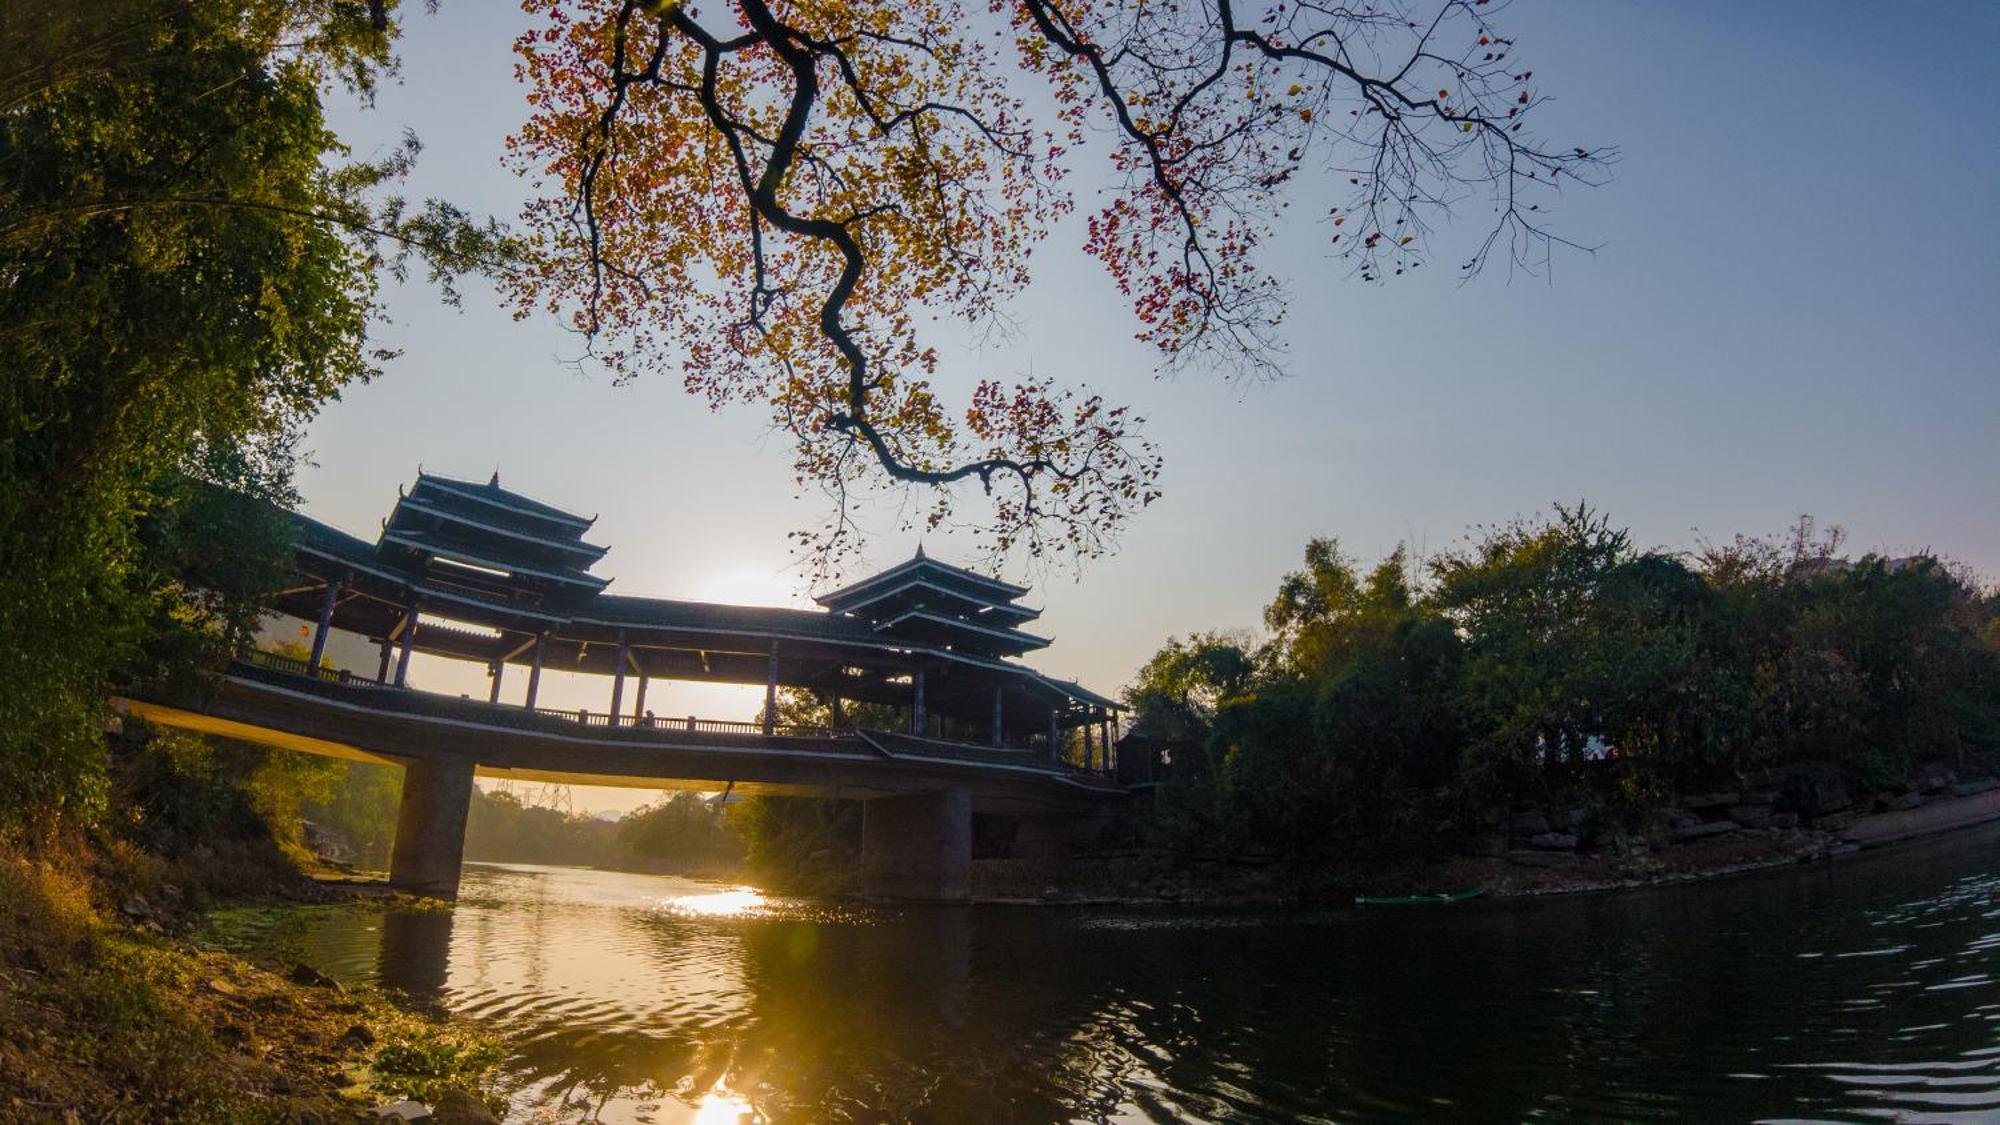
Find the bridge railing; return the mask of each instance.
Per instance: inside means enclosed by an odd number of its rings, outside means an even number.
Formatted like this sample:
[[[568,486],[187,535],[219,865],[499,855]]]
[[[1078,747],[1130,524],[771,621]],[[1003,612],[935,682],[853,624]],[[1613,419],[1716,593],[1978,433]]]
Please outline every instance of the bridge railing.
[[[308,660],[262,650],[250,650],[239,655],[240,662],[285,675],[305,678],[328,684],[379,690],[408,698],[431,698],[459,705],[468,704],[495,708],[497,714],[554,719],[584,726],[671,733],[694,733],[733,736],[825,739],[853,734],[852,727],[776,723],[767,731],[761,722],[702,718],[615,714],[581,708],[536,707],[531,710],[386,684],[369,677],[324,665],[315,666]]]
[[[308,660],[261,650],[252,650],[239,657],[247,663],[277,671],[330,683],[361,687],[377,688],[386,686],[371,678],[356,675],[346,669],[338,669],[325,664],[315,665]]]
[[[611,714],[584,708],[570,709],[537,707],[535,713],[588,726],[671,732],[814,738],[827,738],[852,733],[852,728],[779,723],[768,730],[759,722],[710,719],[695,716],[675,717],[671,716]]]

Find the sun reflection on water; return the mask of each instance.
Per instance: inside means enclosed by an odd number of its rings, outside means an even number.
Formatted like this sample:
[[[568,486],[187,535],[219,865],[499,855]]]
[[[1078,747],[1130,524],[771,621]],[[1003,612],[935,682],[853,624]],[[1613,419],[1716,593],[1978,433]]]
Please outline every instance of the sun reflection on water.
[[[666,912],[688,916],[709,917],[742,917],[760,913],[769,905],[766,896],[754,888],[745,885],[724,890],[707,893],[674,897],[662,900],[660,906]]]
[[[748,1098],[730,1091],[723,1084],[719,1083],[696,1101],[695,1125],[761,1125],[766,1119],[755,1108]]]

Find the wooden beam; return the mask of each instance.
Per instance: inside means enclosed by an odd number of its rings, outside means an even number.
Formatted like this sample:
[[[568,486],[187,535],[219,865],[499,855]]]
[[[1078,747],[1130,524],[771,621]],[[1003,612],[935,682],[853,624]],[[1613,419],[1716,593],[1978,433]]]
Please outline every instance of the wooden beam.
[[[337,582],[326,585],[308,664],[315,674],[324,655],[332,618],[341,587]]]
[[[529,681],[524,705],[526,709],[533,710],[535,706],[543,663],[545,634],[538,633],[533,640],[533,654]]]
[[[618,653],[614,665],[614,673],[611,700],[608,713],[615,720],[622,712],[623,687],[627,664],[631,656],[629,644],[625,632],[621,629],[618,633]]]
[[[413,649],[413,643],[418,630],[418,609],[413,605],[406,615],[404,622],[399,627],[400,635],[400,651],[397,661],[394,685],[400,688],[407,686],[407,673]]]
[[[778,647],[775,641],[770,646],[763,721],[763,734],[769,736],[774,733],[777,714],[778,656]]]

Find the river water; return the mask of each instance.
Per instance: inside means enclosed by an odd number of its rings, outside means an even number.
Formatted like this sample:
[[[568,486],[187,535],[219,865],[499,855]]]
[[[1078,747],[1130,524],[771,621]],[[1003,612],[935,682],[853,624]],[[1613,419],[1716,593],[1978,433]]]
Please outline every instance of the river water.
[[[1841,862],[1666,889],[1561,899],[1295,913],[1075,908],[852,909],[793,902],[682,879],[560,868],[470,865],[455,913],[303,910],[255,939],[351,980],[377,980],[489,1022],[514,1046],[507,1067],[520,1120],[643,1122],[770,1120],[1054,1121],[1471,1119],[2000,1120],[2000,828],[1984,828]]]

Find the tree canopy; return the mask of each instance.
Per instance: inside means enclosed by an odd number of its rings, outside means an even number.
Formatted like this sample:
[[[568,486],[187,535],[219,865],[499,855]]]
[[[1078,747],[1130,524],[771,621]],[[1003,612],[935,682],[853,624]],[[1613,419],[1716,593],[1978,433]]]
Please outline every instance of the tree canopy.
[[[225,652],[248,624],[273,573],[256,565],[282,557],[284,526],[194,485],[203,480],[262,497],[286,499],[298,434],[320,405],[377,370],[366,337],[381,273],[401,271],[413,246],[446,274],[496,250],[500,236],[441,203],[412,208],[383,189],[409,164],[409,149],[378,162],[352,162],[324,119],[321,93],[336,83],[365,91],[390,61],[388,34],[362,5],[261,0],[118,0],[101,4],[36,3],[0,22],[0,430],[0,681],[0,761],[15,783],[6,808],[88,809],[101,794],[101,740],[107,679],[149,657],[185,668],[190,651],[165,661],[172,634]],[[204,554],[204,590],[186,587],[180,563]]]
[[[1259,844],[1306,852],[1341,843],[1419,850],[1462,839],[1510,808],[1559,802],[1588,809],[1598,832],[1640,831],[1678,795],[1792,784],[1872,801],[1939,770],[1983,778],[2000,768],[2000,595],[1932,557],[1843,559],[1837,535],[1819,536],[1808,520],[1780,539],[1741,538],[1688,555],[1640,550],[1602,514],[1581,505],[1483,530],[1461,547],[1415,567],[1401,549],[1367,570],[1328,538],[1307,545],[1304,568],[1285,577],[1265,613],[1272,640],[1261,646],[1211,635],[1171,641],[1141,669],[1127,696],[1139,732],[1177,744],[1156,827],[1175,845]]]
[[[1081,558],[1106,550],[1128,517],[1156,497],[1161,460],[1139,417],[1085,388],[1054,379],[945,378],[929,325],[941,316],[989,329],[1006,326],[1006,301],[1027,283],[1036,246],[1079,203],[1073,183],[1088,149],[1108,154],[1110,189],[1087,221],[1084,249],[1103,264],[1163,364],[1262,377],[1282,370],[1283,285],[1261,267],[1259,249],[1296,196],[1319,219],[1330,249],[1366,280],[1398,275],[1425,262],[1438,217],[1481,196],[1494,219],[1459,264],[1472,274],[1496,254],[1534,268],[1558,242],[1540,216],[1563,184],[1596,182],[1615,152],[1546,142],[1528,127],[1544,94],[1482,0],[1443,0],[1418,14],[1399,4],[1280,3],[1241,12],[1231,0],[993,0],[983,7],[952,0],[739,0],[711,6],[652,0],[525,0],[538,24],[517,43],[534,115],[511,141],[513,162],[546,191],[529,210],[534,266],[512,279],[519,306],[564,314],[621,378],[671,373],[712,404],[761,403],[792,442],[797,482],[831,495],[829,520],[801,538],[827,568],[856,546],[851,504],[858,490],[916,485],[932,491],[911,519],[972,526],[994,547]],[[969,489],[984,514],[962,510]]]

